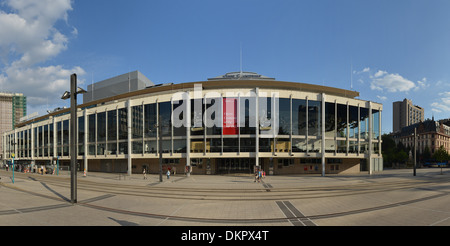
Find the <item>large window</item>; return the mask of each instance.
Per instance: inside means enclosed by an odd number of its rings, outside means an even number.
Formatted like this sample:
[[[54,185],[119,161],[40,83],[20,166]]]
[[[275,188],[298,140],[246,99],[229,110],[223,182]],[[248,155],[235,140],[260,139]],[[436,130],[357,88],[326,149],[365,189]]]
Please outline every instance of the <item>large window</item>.
[[[290,133],[291,126],[291,121],[290,114],[291,116],[290,107],[290,99],[288,98],[280,98],[279,101],[279,108],[278,106],[279,112],[279,128],[278,135],[289,135]]]
[[[131,109],[132,129],[132,138],[135,139],[142,139],[143,135],[143,106],[141,105],[137,105],[139,106],[133,106]]]
[[[325,151],[330,153],[334,153],[336,150],[336,143],[335,139],[336,135],[336,112],[335,114],[336,108],[336,104],[327,102],[325,104],[325,135],[326,139],[325,146]]]
[[[156,137],[157,121],[157,111],[156,104],[148,104],[144,106],[144,133],[146,138],[152,137]]]
[[[127,140],[128,138],[128,115],[127,108],[122,108],[118,110],[118,116],[119,126],[118,124],[119,130],[119,140]]]
[[[119,148],[118,150],[119,154],[128,154],[128,141],[127,143],[128,137],[128,115],[127,108],[122,108],[118,110],[118,119],[119,139]]]
[[[365,108],[360,108],[360,135],[362,139],[368,139],[369,135],[369,124],[368,120],[369,114],[369,109]]]
[[[358,138],[359,125],[358,122],[358,107],[356,106],[349,106],[349,137],[352,138]]]
[[[321,103],[322,102],[318,101],[309,100],[308,103],[308,135],[311,136],[320,136],[321,118]]]
[[[84,148],[85,130],[85,126],[84,121],[85,117],[83,116],[78,118],[78,154],[79,156],[83,156],[85,153]],[[53,130],[53,125],[51,125],[50,131],[52,132]],[[50,136],[54,135],[51,132],[51,134]],[[52,153],[52,148],[51,151]],[[52,140],[52,137],[51,138]]]
[[[341,104],[337,104],[337,137],[346,138],[347,136],[347,105]]]
[[[298,99],[292,99],[292,125],[293,135],[306,135],[306,100]]]
[[[170,102],[165,102],[159,103],[159,112],[161,123],[161,128],[162,134],[160,134],[164,137],[170,137],[171,135],[171,102],[169,101]]]
[[[88,132],[89,130],[88,140],[89,144],[88,145],[88,154],[91,155],[95,155],[96,153],[95,149],[96,149],[95,143],[96,141],[96,114],[92,114],[88,116]]]
[[[222,111],[221,106],[222,108],[221,98],[207,98],[206,101],[206,115],[207,135],[221,135],[222,133],[222,116],[220,115]],[[216,149],[216,147],[212,148],[216,145],[215,141],[211,146],[211,151]]]
[[[102,142],[106,141],[106,112],[100,112],[102,113],[97,113],[97,142]]]
[[[375,139],[379,139],[380,135],[380,133],[381,127],[379,123],[380,115],[380,111],[378,110],[372,110],[372,123],[373,121],[372,128],[372,138]]]
[[[240,129],[239,127],[240,134],[255,134],[256,132],[256,123],[255,114],[250,112],[254,112],[256,103],[256,98],[254,97],[240,97]]]

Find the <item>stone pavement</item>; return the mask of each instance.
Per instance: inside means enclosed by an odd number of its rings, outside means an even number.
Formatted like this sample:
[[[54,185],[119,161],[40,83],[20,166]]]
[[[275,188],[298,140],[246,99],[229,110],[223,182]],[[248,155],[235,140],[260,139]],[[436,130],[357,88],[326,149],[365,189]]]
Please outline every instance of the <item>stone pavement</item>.
[[[267,176],[261,183],[255,182],[253,176],[245,175],[192,175],[188,177],[181,175],[171,176],[169,180],[163,175],[163,182],[159,182],[159,175],[148,174],[145,181],[142,174],[134,174],[130,177],[122,174],[100,173],[89,173],[85,178],[82,173],[78,173],[78,202],[75,206],[70,203],[70,176],[63,172],[59,176],[15,173],[15,183],[11,179],[12,173],[0,170],[0,226],[18,225],[35,226],[47,225],[66,226],[84,226],[88,225],[105,226],[192,226],[229,226],[279,226],[402,225],[450,225],[450,170],[446,168],[441,176],[440,169],[417,169],[417,177],[412,177],[412,170],[387,170],[370,176],[366,173],[351,175],[329,175],[322,177],[315,175],[297,175]]]

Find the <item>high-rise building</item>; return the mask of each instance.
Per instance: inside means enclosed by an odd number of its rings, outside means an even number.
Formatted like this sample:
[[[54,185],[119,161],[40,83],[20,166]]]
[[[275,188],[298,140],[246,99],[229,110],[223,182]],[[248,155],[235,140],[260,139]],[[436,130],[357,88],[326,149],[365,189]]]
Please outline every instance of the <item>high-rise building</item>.
[[[402,128],[424,121],[424,109],[418,106],[413,104],[411,100],[405,98],[403,101],[393,102],[393,132],[400,132]]]
[[[27,112],[26,111],[27,106],[26,103],[26,97],[21,93],[0,93],[0,134],[9,131],[14,130],[15,124],[19,123],[21,117],[25,116]],[[3,149],[2,143],[0,143],[0,155],[2,152],[2,147]]]

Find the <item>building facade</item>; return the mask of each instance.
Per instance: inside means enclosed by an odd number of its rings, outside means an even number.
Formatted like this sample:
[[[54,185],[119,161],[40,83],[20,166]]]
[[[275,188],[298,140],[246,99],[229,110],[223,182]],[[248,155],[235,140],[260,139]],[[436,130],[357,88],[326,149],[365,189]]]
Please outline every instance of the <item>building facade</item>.
[[[411,100],[405,98],[403,101],[393,102],[393,132],[399,132],[405,127],[424,121],[424,109],[418,106],[413,104]]]
[[[414,124],[410,126],[402,128],[400,132],[392,134],[397,145],[400,141],[406,148],[414,149],[414,129],[416,129],[417,137],[416,135],[417,151],[417,155],[422,155],[427,146],[432,156],[436,150],[440,148],[440,146],[444,146],[445,150],[450,153],[450,120],[442,120],[436,121],[433,119],[430,119]]]
[[[13,130],[15,125],[19,123],[21,118],[27,114],[26,108],[27,110],[26,98],[23,94],[19,93],[0,93],[0,135],[3,135],[3,133]],[[3,141],[0,145],[0,156],[3,155]]]
[[[305,174],[352,173],[381,171],[383,167],[381,151],[381,104],[357,99],[358,92],[323,86],[292,82],[278,81],[272,78],[262,77],[255,73],[240,72],[232,73],[206,81],[150,86],[146,88],[78,105],[78,150],[79,170],[106,172],[141,173],[145,169],[150,173],[159,173],[159,154],[162,155],[163,170],[169,169],[177,173],[210,174],[237,173],[252,173],[257,169],[263,169],[268,174]],[[7,147],[4,152],[7,161],[14,153],[17,160],[25,165],[47,165],[58,159],[63,166],[70,163],[69,142],[69,127],[70,109],[64,109],[17,125],[16,129],[5,133],[2,138]]]

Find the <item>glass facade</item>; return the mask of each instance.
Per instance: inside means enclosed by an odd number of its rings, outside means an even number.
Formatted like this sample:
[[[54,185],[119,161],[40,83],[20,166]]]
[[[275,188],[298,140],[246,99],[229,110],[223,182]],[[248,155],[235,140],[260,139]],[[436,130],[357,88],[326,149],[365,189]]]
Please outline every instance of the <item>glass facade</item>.
[[[278,110],[279,124],[278,136],[271,138],[259,138],[259,152],[321,152],[322,101],[284,98],[279,98]],[[325,102],[324,123],[325,153],[363,153],[368,150],[369,124],[371,124],[373,142],[378,142],[380,138],[380,111],[356,106],[331,102]],[[158,134],[162,137],[162,148],[164,153],[186,153],[186,127],[173,127],[172,122],[172,111],[178,107],[183,107],[183,104],[173,104],[169,101],[165,102],[139,105],[131,107],[131,141],[133,154],[148,154],[157,153],[159,144],[157,142]],[[87,155],[115,155],[128,154],[128,112],[126,107],[87,115],[87,126],[82,115],[78,120],[78,133],[79,155],[84,155],[84,139],[86,134],[88,148]],[[222,135],[222,127],[215,125],[209,128],[202,122],[200,127],[191,127],[190,132],[190,149],[191,153],[212,152],[256,152],[255,137],[256,129],[252,124],[250,102],[251,98],[240,98],[242,122],[236,134]],[[13,134],[7,135],[6,141],[11,143],[15,141],[20,157],[30,157],[32,147],[35,157],[69,156],[69,120],[55,121],[55,124],[47,124],[18,132],[16,141]],[[272,98],[260,101],[260,126],[270,125],[273,113]],[[201,115],[194,115],[194,101],[191,99],[191,124],[194,126],[195,120],[202,120]],[[202,116],[215,103],[213,98],[211,103],[203,104],[203,100],[199,99],[202,107]],[[161,120],[161,133],[157,132],[158,114]],[[13,146],[7,144],[6,151],[9,155],[13,150]],[[175,116],[182,120],[183,114]],[[56,155],[52,150],[55,143]],[[30,140],[33,132],[34,141]],[[212,115],[212,121],[217,116]]]
[[[114,102],[107,106],[98,105],[81,111],[78,117],[78,158],[97,159],[120,158],[124,159],[128,156],[144,158],[157,158],[159,149],[167,158],[184,158],[189,153],[197,158],[201,157],[244,154],[248,158],[257,152],[261,157],[286,158],[288,165],[282,164],[288,168],[294,157],[307,158],[318,158],[322,155],[333,157],[366,158],[363,154],[380,154],[381,138],[381,107],[377,108],[368,107],[371,103],[355,99],[326,100],[313,100],[306,97],[301,98],[291,95],[275,99],[271,97],[258,97],[258,106],[256,97],[236,96],[226,98],[217,97],[197,99],[190,99],[190,108],[184,101],[174,102],[166,99],[150,102],[146,100],[135,100],[138,105],[127,106],[131,99],[126,103]],[[70,134],[68,115],[65,114],[24,126],[1,137],[5,145],[4,152],[6,158],[11,158],[12,152],[19,158],[42,160],[57,157],[69,159]],[[175,120],[184,121],[189,112],[191,127],[173,125]],[[225,116],[224,108],[227,103],[234,106],[231,116]],[[273,135],[267,134],[274,126],[275,119],[278,121],[278,131]],[[225,130],[224,124],[229,119],[236,124]],[[181,114],[173,115],[181,110]],[[256,115],[256,105],[259,109]]]

